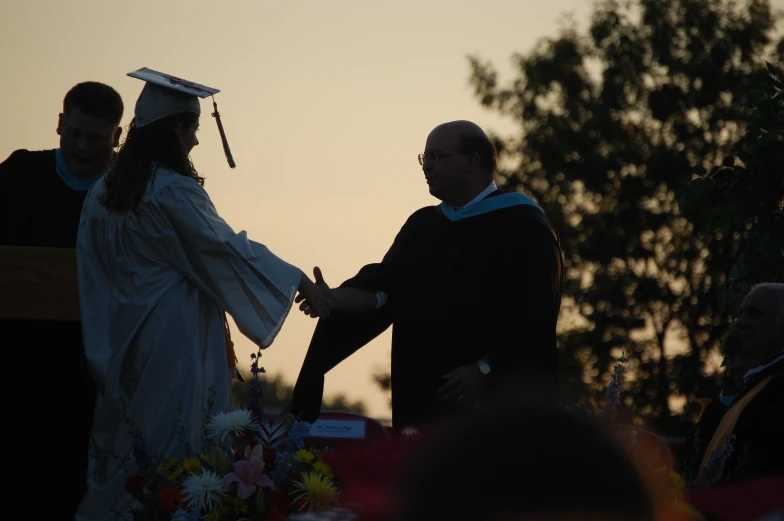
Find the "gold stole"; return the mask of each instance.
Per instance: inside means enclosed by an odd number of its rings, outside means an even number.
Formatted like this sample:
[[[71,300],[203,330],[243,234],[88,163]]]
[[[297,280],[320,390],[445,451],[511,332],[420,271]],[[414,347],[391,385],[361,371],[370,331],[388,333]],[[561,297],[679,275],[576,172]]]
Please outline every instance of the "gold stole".
[[[230,368],[235,368],[238,361],[234,349],[234,344],[231,339],[230,330],[226,313],[224,310],[223,314],[223,318],[225,331],[226,347],[228,364]]]
[[[746,407],[764,388],[776,375],[769,375],[756,385],[737,401],[731,405],[722,418],[705,452],[702,460],[699,474],[701,475],[705,472],[712,455],[719,447],[726,437],[730,436],[734,433],[734,428],[740,416]]]

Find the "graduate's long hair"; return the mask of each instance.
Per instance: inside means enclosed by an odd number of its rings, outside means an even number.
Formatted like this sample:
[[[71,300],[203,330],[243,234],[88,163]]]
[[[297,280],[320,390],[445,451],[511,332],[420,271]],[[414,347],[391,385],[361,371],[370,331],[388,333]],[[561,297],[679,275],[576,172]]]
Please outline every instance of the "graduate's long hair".
[[[199,116],[191,113],[181,113],[168,116],[141,128],[136,128],[135,119],[131,121],[125,140],[118,152],[115,162],[104,178],[105,190],[98,200],[111,212],[121,213],[135,211],[147,188],[148,183],[154,175],[154,167],[164,167],[191,178],[203,186],[204,178],[199,175],[191,161],[178,129],[188,127],[198,122]]]

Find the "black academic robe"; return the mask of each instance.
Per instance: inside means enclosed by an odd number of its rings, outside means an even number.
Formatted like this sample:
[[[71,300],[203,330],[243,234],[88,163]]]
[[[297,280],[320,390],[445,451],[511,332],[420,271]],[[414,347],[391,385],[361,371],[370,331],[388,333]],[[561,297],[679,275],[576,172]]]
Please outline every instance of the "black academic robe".
[[[7,402],[6,417],[14,418],[9,409],[20,416],[34,418],[23,431],[29,448],[28,457],[41,458],[41,467],[28,462],[32,469],[51,467],[54,456],[59,475],[58,487],[65,490],[66,499],[59,503],[64,518],[72,518],[86,488],[88,438],[91,425],[96,391],[88,372],[82,342],[81,327],[78,322],[60,322],[0,319],[0,335],[3,339],[4,381]],[[37,151],[18,150],[0,165],[0,245],[69,248],[75,248],[80,215],[86,192],[75,192],[61,180],[56,171],[55,150]]]
[[[734,430],[736,438],[735,451],[730,457],[725,468],[724,483],[731,483],[759,477],[784,474],[784,360],[779,362],[754,375],[747,381],[737,399],[741,397],[767,376],[774,375],[774,379],[750,402],[739,418]]]
[[[681,450],[679,455],[678,468],[684,479],[691,483],[696,478],[703,454],[727,408],[717,397],[707,405],[700,417],[697,423],[687,437]]]
[[[735,403],[769,374],[776,376],[766,386],[744,409],[738,419],[733,432],[735,439],[733,443],[733,451],[725,463],[723,475],[718,483],[725,484],[734,483],[760,477],[784,474],[784,414],[784,361],[780,361],[748,379],[735,399]],[[695,443],[695,450],[689,475],[692,479],[699,474],[699,467],[708,446],[722,418],[730,408],[717,406],[713,411],[714,415],[704,424],[705,430],[699,434],[699,438]]]
[[[367,315],[352,317],[335,315],[319,320],[294,391],[291,411],[308,421],[315,421],[320,411],[325,374],[342,361],[393,324],[391,369],[393,426],[398,430],[406,426],[418,426],[452,411],[452,407],[437,398],[436,391],[445,381],[441,376],[460,366],[473,363],[487,355],[491,371],[489,380],[497,386],[511,382],[536,384],[544,396],[555,396],[557,375],[556,324],[561,302],[562,280],[562,256],[557,233],[542,211],[534,206],[512,206],[453,221],[437,205],[421,209],[410,216],[381,262],[364,266],[356,276],[344,282],[342,286],[388,293],[389,299],[383,307]],[[498,196],[503,192],[497,191],[488,197]]]

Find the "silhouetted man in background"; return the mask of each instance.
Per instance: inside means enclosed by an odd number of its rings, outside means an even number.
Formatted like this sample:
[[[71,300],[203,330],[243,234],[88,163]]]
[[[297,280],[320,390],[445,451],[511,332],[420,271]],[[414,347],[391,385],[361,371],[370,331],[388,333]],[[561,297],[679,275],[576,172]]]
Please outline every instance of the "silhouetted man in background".
[[[38,247],[75,248],[79,219],[86,192],[104,173],[113,157],[121,135],[120,124],[124,108],[121,97],[112,87],[96,82],[85,82],[76,85],[66,94],[57,127],[60,143],[59,149],[39,151],[17,150],[0,165],[0,245]],[[59,490],[64,489],[66,498],[47,504],[44,517],[55,519],[72,519],[86,489],[87,449],[95,399],[95,388],[87,372],[79,322],[0,319],[0,334],[4,339],[5,381],[8,386],[19,375],[32,380],[39,388],[33,396],[40,396],[39,401],[19,392],[19,387],[6,393],[13,406],[5,412],[8,419],[19,423],[31,461],[26,461],[26,465],[37,472],[51,472]]]
[[[561,303],[562,259],[558,235],[541,208],[523,193],[505,193],[495,185],[496,157],[494,146],[480,127],[468,121],[455,121],[437,126],[428,136],[424,153],[418,158],[431,194],[442,201],[441,205],[422,208],[410,216],[381,262],[363,267],[358,274],[335,289],[328,289],[316,267],[317,282],[321,282],[333,305],[331,317],[319,321],[294,390],[292,411],[308,421],[315,421],[319,415],[325,374],[392,324],[392,412],[395,431],[421,426],[442,416],[472,409],[482,398],[486,387],[502,388],[508,382],[521,380],[541,388],[542,395],[556,396],[557,374],[556,325]],[[311,315],[307,302],[302,302],[301,309]]]

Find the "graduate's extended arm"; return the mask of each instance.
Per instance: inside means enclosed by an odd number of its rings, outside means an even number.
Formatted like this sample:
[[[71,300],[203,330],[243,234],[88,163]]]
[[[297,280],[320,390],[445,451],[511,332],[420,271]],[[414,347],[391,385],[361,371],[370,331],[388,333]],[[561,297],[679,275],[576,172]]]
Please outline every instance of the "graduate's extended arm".
[[[324,316],[328,315],[329,306],[319,289],[301,270],[277,257],[263,244],[249,240],[245,232],[236,233],[220,216],[203,188],[192,180],[179,177],[157,192],[154,202],[156,211],[146,225],[160,237],[166,259],[187,278],[233,318],[240,332],[261,347],[269,347],[279,331],[297,291],[314,300],[317,311]]]

